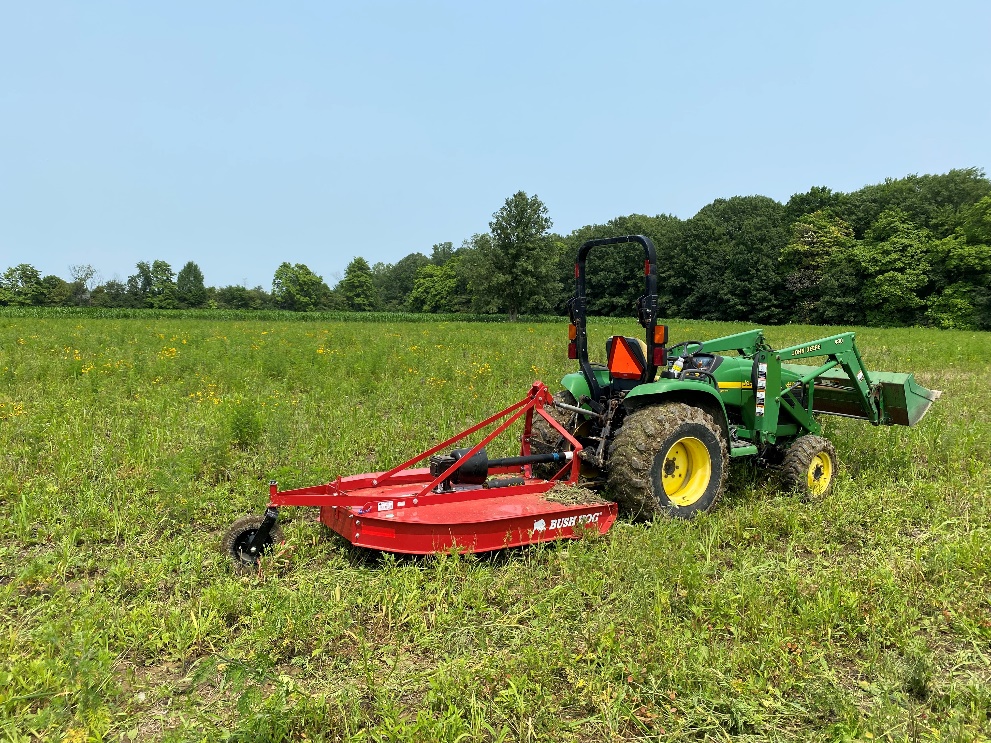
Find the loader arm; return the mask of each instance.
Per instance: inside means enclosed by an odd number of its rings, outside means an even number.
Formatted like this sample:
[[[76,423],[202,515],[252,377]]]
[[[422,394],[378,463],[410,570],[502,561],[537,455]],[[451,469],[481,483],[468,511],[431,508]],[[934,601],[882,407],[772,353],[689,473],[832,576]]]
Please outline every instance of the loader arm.
[[[880,372],[874,376],[866,370],[855,342],[855,333],[847,332],[777,350],[760,348],[754,358],[755,421],[753,438],[757,441],[770,444],[775,442],[782,411],[809,433],[818,433],[822,430],[813,416],[820,413],[867,420],[875,425],[915,425],[925,414],[941,392],[922,388],[911,374]],[[825,359],[821,365],[796,365],[788,362],[817,357]],[[782,385],[782,369],[799,378]],[[798,389],[804,390],[804,399],[800,400],[796,393]]]
[[[832,369],[838,367],[842,368],[853,384],[852,388],[866,419],[875,425],[881,424],[884,413],[879,395],[864,365],[855,341],[855,333],[849,332],[831,336],[808,343],[782,349],[776,352],[779,360],[784,359],[789,360],[810,357],[828,357],[828,361],[802,377],[802,383],[807,385]],[[810,401],[814,393],[814,385],[810,393]]]
[[[755,413],[754,436],[759,442],[769,444],[775,443],[781,412],[785,412],[807,431],[818,434],[821,430],[813,418],[815,386],[814,381],[823,374],[840,366],[849,378],[858,408],[864,418],[876,425],[881,422],[882,413],[877,395],[872,392],[870,380],[855,345],[854,333],[848,332],[777,350],[763,348],[755,355],[754,366]],[[826,361],[818,366],[811,366],[792,387],[782,387],[782,361],[826,356]],[[802,384],[807,391],[804,406],[795,395],[792,388]]]

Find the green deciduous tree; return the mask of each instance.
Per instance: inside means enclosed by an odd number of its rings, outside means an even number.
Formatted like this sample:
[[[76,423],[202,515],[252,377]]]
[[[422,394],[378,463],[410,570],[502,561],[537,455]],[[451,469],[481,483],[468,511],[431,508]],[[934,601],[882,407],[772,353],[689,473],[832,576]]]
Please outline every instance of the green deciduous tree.
[[[433,313],[465,311],[471,307],[471,299],[468,288],[468,278],[464,268],[464,257],[457,253],[440,265],[429,264],[419,269],[413,289],[408,298],[408,308],[415,312],[428,312]]]
[[[789,318],[783,283],[780,274],[779,255],[789,238],[783,205],[766,196],[749,196],[715,200],[683,225],[680,246],[668,256],[665,280],[676,290],[676,316],[709,319],[742,320],[761,322],[782,322]]]
[[[128,285],[116,279],[112,279],[99,286],[95,287],[91,293],[90,302],[93,306],[102,307],[127,307],[131,306],[131,296],[128,290]]]
[[[981,283],[982,279],[991,272],[991,243],[979,243],[968,241],[959,231],[954,235],[932,243],[931,250],[932,261],[934,265],[933,278],[937,288],[942,288],[951,284],[963,282]]]
[[[515,321],[522,312],[540,312],[551,308],[560,286],[556,273],[556,249],[547,236],[552,224],[546,207],[536,195],[530,197],[522,190],[507,199],[503,207],[494,214],[490,222],[491,240],[479,241],[471,286],[481,302],[489,307],[508,314],[510,321]]]
[[[251,289],[238,285],[232,285],[219,288],[213,291],[212,302],[218,307],[230,309],[244,309],[253,310],[269,308],[273,306],[272,296],[260,286]]]
[[[40,272],[30,264],[22,263],[7,269],[0,277],[0,305],[31,306],[36,306],[44,303],[45,293]]]
[[[451,242],[433,244],[431,256],[426,264],[417,264],[413,285],[407,294],[404,306],[410,311],[431,313],[464,311],[472,306],[468,292],[468,283],[464,267],[464,255],[459,251],[455,251]]]
[[[151,275],[152,283],[148,303],[153,307],[163,309],[175,309],[179,307],[176,289],[175,274],[169,263],[163,260],[155,260],[151,267]]]
[[[785,217],[788,222],[793,222],[806,215],[827,210],[833,213],[843,202],[845,195],[833,191],[827,187],[817,186],[804,193],[794,194],[785,205]]]
[[[356,257],[347,266],[344,277],[335,288],[346,308],[353,311],[371,311],[377,308],[378,301],[377,294],[373,279],[372,271],[367,261],[361,257]]]
[[[977,308],[975,304],[975,298],[979,296],[974,285],[968,282],[962,282],[947,287],[929,297],[926,303],[927,308],[925,314],[928,324],[944,329],[970,329],[979,325]]]
[[[991,196],[985,196],[959,212],[957,229],[954,234],[934,243],[932,253],[934,293],[928,298],[926,316],[930,324],[944,328],[991,328]]]
[[[486,283],[492,270],[489,254],[493,250],[491,234],[486,233],[478,233],[463,241],[457,253],[460,259],[460,269],[465,279],[466,303],[472,312],[491,314],[503,311],[499,297],[491,294],[487,289]]]
[[[284,262],[277,268],[273,279],[272,296],[274,304],[281,309],[296,311],[309,311],[326,308],[330,302],[330,290],[321,276],[317,275],[304,264],[291,264]]]
[[[66,306],[72,304],[73,296],[73,285],[59,277],[54,275],[47,275],[41,279],[42,293],[42,299],[41,304],[49,306]]]
[[[253,309],[248,291],[244,286],[236,285],[231,285],[217,289],[216,294],[216,300],[219,307],[230,309]]]
[[[442,266],[455,255],[452,242],[442,242],[433,245],[430,260],[435,266]]]
[[[155,260],[150,264],[145,261],[141,261],[136,264],[136,273],[127,278],[128,306],[164,309],[175,309],[179,307],[176,291],[175,280],[175,275],[169,263],[163,260]]]
[[[864,237],[885,211],[899,211],[905,214],[907,220],[938,238],[951,234],[970,206],[991,193],[991,183],[979,168],[955,169],[940,175],[911,175],[896,179],[890,178],[879,184],[869,185],[848,195],[836,209],[836,214],[851,224],[858,239]]]
[[[991,245],[991,196],[986,196],[971,206],[962,213],[960,230],[967,242],[973,244]]]
[[[926,320],[935,327],[964,329],[984,326],[980,318],[983,313],[983,294],[991,278],[991,245],[972,242],[965,237],[965,230],[959,228],[955,234],[931,244],[931,272],[930,281],[932,293],[927,300]]]
[[[821,280],[818,287],[818,300],[813,303],[812,322],[830,324],[866,324],[866,315],[862,296],[864,277],[857,256],[858,242],[854,241],[847,250],[839,249],[834,251],[823,268]]]
[[[867,322],[872,325],[893,326],[918,324],[921,320],[926,297],[926,288],[931,276],[932,241],[930,232],[913,224],[903,211],[890,210],[881,214],[854,252],[864,279],[862,295]]]
[[[144,307],[151,290],[152,282],[151,265],[144,261],[139,261],[136,265],[136,273],[129,276],[126,281],[128,306],[135,307]]]
[[[207,292],[202,271],[195,262],[189,261],[181,269],[176,280],[176,295],[180,306],[188,308],[196,308],[205,306],[207,298]]]
[[[779,260],[786,290],[790,294],[792,311],[798,320],[809,323],[822,322],[823,309],[820,304],[835,299],[835,288],[824,296],[823,281],[829,268],[836,266],[835,259],[848,259],[850,250],[855,243],[852,227],[826,210],[819,210],[801,217],[793,223],[791,230],[791,241],[780,251]]]
[[[373,282],[375,286],[378,303],[381,308],[387,310],[400,310],[406,307],[407,297],[413,289],[418,270],[423,267],[430,264],[430,259],[418,252],[407,255],[395,264],[384,264],[378,263],[372,268]]]

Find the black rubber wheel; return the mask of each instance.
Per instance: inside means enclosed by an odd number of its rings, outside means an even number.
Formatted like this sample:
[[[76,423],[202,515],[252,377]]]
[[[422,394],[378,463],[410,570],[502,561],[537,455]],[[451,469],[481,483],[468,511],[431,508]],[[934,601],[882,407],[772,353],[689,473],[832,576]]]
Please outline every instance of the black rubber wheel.
[[[615,437],[610,448],[608,485],[613,497],[634,518],[649,518],[658,514],[687,519],[713,509],[724,491],[729,467],[728,449],[721,428],[712,417],[702,409],[682,403],[665,403],[634,411],[628,415]]]
[[[536,454],[563,452],[570,449],[564,437],[557,431],[540,415],[534,414],[532,419],[530,443],[531,453]],[[545,411],[566,429],[572,432],[577,428],[577,414],[546,405]],[[534,476],[547,479],[551,477],[564,466],[560,464],[538,464],[532,466]],[[561,390],[553,395],[555,402],[576,406],[577,401],[569,390]]]
[[[263,543],[258,551],[254,553],[248,552],[248,545],[263,521],[264,516],[246,516],[236,521],[224,536],[221,548],[223,553],[232,560],[235,573],[246,574],[256,572],[262,555],[275,544],[284,541],[281,529],[277,524],[271,529],[268,539]]]
[[[781,466],[781,481],[784,489],[797,492],[806,500],[823,498],[831,492],[837,475],[838,461],[834,445],[827,439],[814,435],[806,435],[797,439],[786,451]]]

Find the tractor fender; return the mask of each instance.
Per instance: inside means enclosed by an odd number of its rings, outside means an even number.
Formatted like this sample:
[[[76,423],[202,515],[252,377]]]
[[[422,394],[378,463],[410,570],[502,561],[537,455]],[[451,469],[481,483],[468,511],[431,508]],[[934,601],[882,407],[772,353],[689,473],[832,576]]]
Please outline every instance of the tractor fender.
[[[584,396],[590,396],[590,391],[588,383],[581,371],[565,375],[561,381],[562,386],[566,389],[574,396],[575,400],[580,400]],[[605,387],[609,382],[609,371],[603,367],[601,368],[594,368],[594,372],[600,385]]]
[[[589,387],[587,382],[581,373],[571,373],[564,376],[561,380],[562,386],[570,392],[576,400],[580,400],[583,395],[588,397],[589,393]]]
[[[726,442],[729,447],[729,428],[726,408],[718,393],[710,384],[695,381],[662,379],[651,383],[641,384],[627,394],[622,405],[629,412],[647,406],[667,402],[679,402],[703,409],[721,426]]]

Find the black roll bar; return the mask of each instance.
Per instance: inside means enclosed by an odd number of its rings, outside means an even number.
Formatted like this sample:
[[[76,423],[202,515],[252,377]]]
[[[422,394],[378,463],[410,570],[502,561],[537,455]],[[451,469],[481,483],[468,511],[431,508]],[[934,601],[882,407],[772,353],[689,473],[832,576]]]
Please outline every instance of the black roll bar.
[[[637,243],[645,249],[645,294],[639,298],[637,305],[638,319],[646,331],[647,354],[646,365],[641,382],[653,380],[657,372],[657,367],[654,363],[654,333],[657,317],[657,297],[656,248],[650,239],[644,235],[628,235],[616,237],[587,240],[579,249],[575,265],[576,293],[568,303],[570,319],[576,327],[576,343],[578,360],[593,400],[598,401],[602,396],[602,390],[596,379],[589,360],[586,324],[587,305],[585,271],[587,254],[595,247],[628,243]]]

